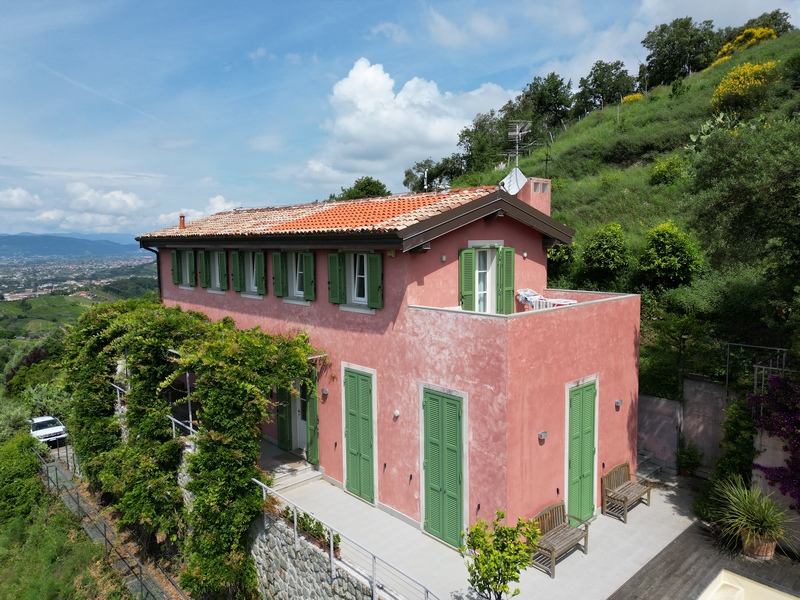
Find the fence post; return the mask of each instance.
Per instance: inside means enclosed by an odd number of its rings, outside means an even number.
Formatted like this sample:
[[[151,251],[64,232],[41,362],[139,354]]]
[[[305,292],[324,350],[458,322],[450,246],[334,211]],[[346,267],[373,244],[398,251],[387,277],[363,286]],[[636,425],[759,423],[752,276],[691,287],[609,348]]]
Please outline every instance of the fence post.
[[[263,525],[266,531],[267,524],[266,501],[267,496],[267,492],[266,487],[261,486],[262,488],[262,500],[263,502],[262,509]]]
[[[294,533],[294,544],[296,549],[299,548],[298,520],[297,515],[297,507],[294,505],[292,505],[293,509]]]
[[[329,551],[330,561],[331,575],[333,578],[335,574],[334,571],[334,534],[333,529],[329,527]]]
[[[377,557],[372,553],[372,579],[371,583],[372,587],[372,599],[377,600],[377,583],[376,579],[377,573]]]
[[[58,481],[58,470],[56,466],[55,471],[55,483],[56,493],[58,494],[60,493]]]

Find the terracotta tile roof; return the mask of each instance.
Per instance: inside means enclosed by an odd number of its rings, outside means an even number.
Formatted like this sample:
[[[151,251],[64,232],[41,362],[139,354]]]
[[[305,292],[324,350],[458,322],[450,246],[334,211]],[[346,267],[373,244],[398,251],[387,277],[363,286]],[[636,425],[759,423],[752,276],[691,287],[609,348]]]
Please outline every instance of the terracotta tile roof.
[[[397,232],[426,219],[485,196],[495,190],[494,185],[419,194],[398,195],[357,200],[262,208],[242,209],[219,213],[187,223],[184,229],[175,226],[140,236],[139,240],[145,242],[150,239],[178,239],[219,237],[274,236],[335,233]]]

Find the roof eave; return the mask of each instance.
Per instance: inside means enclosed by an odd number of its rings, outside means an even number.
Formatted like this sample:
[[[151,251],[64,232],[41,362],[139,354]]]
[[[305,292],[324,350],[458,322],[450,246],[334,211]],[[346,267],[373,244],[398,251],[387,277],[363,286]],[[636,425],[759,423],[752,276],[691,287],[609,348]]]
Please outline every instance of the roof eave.
[[[238,236],[234,235],[214,236],[144,237],[136,238],[141,247],[158,248],[195,248],[201,246],[205,248],[221,247],[219,248],[288,249],[377,249],[402,249],[402,240],[397,232],[387,232],[364,232],[350,233],[273,235],[267,236],[260,235]]]

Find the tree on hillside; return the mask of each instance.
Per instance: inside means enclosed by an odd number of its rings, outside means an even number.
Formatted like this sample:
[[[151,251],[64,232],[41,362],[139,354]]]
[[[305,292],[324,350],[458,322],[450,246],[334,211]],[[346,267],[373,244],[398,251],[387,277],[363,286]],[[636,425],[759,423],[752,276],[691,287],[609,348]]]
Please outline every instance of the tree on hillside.
[[[513,114],[507,115],[513,119],[531,120],[535,124],[541,123],[548,128],[556,127],[567,115],[572,103],[571,80],[566,81],[555,72],[552,72],[545,77],[537,76],[513,102]]]
[[[412,167],[405,170],[404,175],[403,185],[412,192],[417,193],[439,189],[449,186],[453,179],[464,173],[464,159],[460,154],[455,153],[448,157],[442,158],[439,162],[435,162],[430,158],[415,163]]]
[[[493,109],[488,112],[476,115],[471,126],[466,127],[460,132],[458,145],[461,149],[467,171],[472,172],[482,171],[493,167],[499,160],[499,155],[505,147],[507,136],[506,126]]]
[[[789,14],[778,9],[771,12],[766,12],[758,17],[749,20],[743,25],[739,27],[728,27],[721,29],[719,33],[720,41],[722,45],[733,41],[736,37],[740,35],[747,29],[769,28],[773,30],[778,37],[796,29],[789,21]]]
[[[392,194],[381,181],[368,176],[365,176],[357,179],[351,187],[347,188],[341,188],[341,193],[337,195],[331,194],[328,200],[348,200],[364,198],[370,198],[382,196],[388,196]]]
[[[689,16],[676,19],[669,24],[661,24],[647,34],[641,44],[649,51],[646,60],[646,70],[647,84],[651,87],[659,85],[669,84],[678,79],[705,68],[712,63],[720,46],[719,37],[713,28],[713,22],[709,20],[696,24]],[[644,87],[644,81],[639,82]]]
[[[633,92],[635,85],[635,79],[627,72],[622,61],[616,61],[609,63],[602,61],[596,61],[586,78],[581,78],[579,84],[579,91],[576,95],[576,106],[580,103],[580,109],[589,110],[596,108],[601,108],[606,105],[621,101],[621,98]]]

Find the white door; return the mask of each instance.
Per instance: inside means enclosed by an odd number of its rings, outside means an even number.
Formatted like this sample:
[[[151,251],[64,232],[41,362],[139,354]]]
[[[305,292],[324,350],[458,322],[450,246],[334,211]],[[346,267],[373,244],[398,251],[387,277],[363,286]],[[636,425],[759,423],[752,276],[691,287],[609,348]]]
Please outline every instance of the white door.
[[[293,423],[293,447],[305,452],[307,448],[307,400],[300,397],[292,397],[292,409],[294,414]]]

